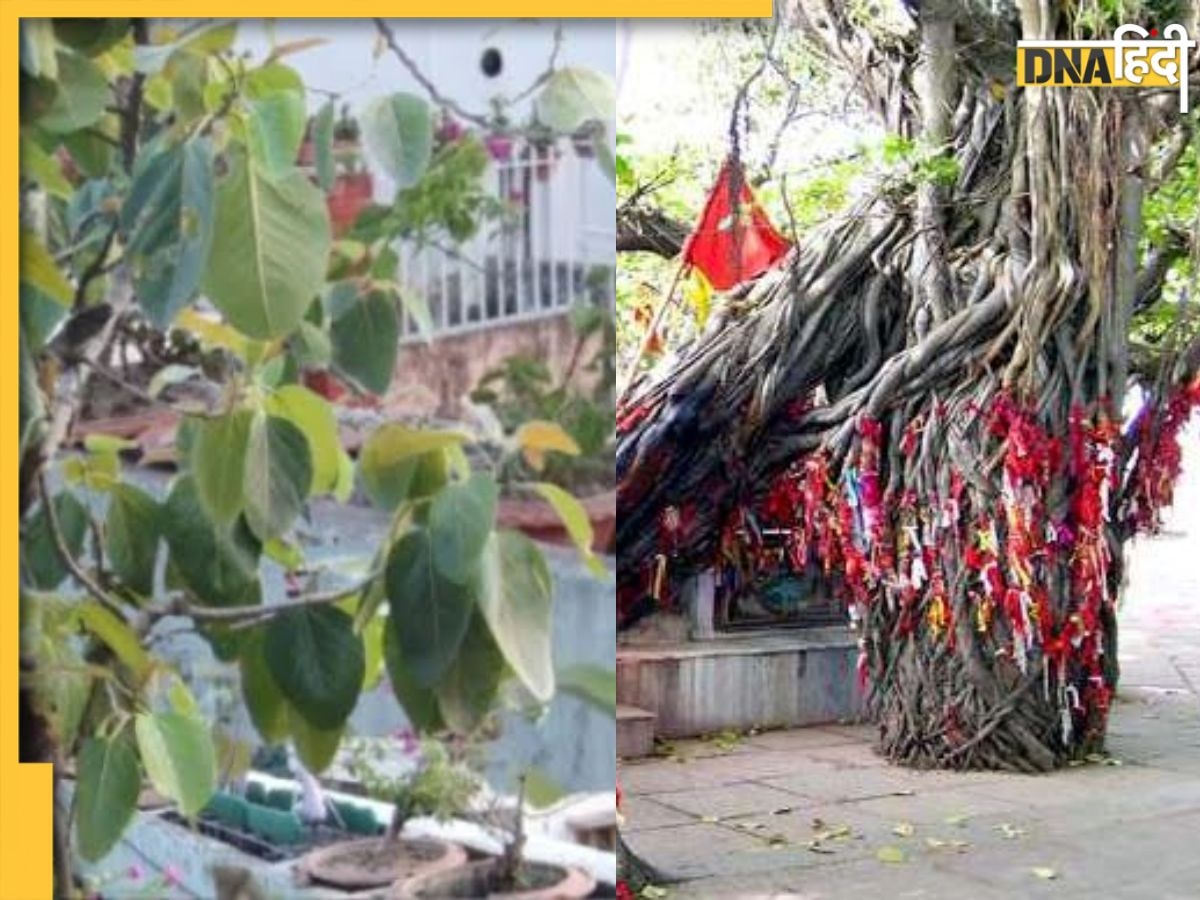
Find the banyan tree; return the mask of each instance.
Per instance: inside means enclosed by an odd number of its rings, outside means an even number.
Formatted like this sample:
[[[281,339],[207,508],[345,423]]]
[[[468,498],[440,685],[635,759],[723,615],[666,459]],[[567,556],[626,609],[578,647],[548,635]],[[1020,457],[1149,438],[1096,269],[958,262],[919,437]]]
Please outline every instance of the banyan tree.
[[[860,637],[859,673],[884,756],[917,767],[1049,770],[1101,748],[1117,678],[1117,607],[1123,579],[1123,547],[1140,530],[1154,530],[1180,464],[1179,433],[1200,399],[1200,354],[1186,286],[1168,289],[1167,271],[1186,267],[1196,245],[1194,227],[1144,230],[1145,210],[1191,152],[1192,119],[1180,110],[1179,89],[1021,88],[1015,83],[1017,40],[1107,39],[1123,23],[1194,26],[1192,8],[1182,3],[936,0],[905,4],[911,27],[889,35],[863,25],[864,4],[805,0],[779,12],[781,28],[802,30],[824,65],[838,67],[889,132],[920,147],[927,165],[864,196],[845,214],[800,239],[781,265],[721,297],[708,324],[627,388],[618,412],[618,622],[676,602],[682,580],[716,563],[735,541],[753,555],[757,531],[784,529],[791,561],[843,601]],[[626,246],[664,244],[674,235],[643,206],[620,220]]]

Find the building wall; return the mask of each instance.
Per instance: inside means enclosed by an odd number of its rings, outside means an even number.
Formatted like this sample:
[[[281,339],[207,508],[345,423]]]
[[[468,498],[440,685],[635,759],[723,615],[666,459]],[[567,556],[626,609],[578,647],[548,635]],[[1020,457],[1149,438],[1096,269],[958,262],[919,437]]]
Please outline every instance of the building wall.
[[[384,402],[389,414],[458,418],[463,412],[462,402],[486,373],[514,354],[527,353],[541,357],[553,373],[565,371],[576,343],[576,336],[567,315],[561,314],[544,318],[526,320],[467,333],[436,338],[431,344],[415,343],[402,346],[392,389]],[[581,357],[581,364],[591,357],[594,350],[588,346]]]
[[[487,115],[492,98],[519,96],[545,69],[552,53],[557,22],[550,20],[440,20],[394,19],[389,21],[398,43],[442,93],[472,113]],[[328,42],[286,57],[284,61],[298,71],[310,89],[306,95],[310,113],[316,112],[332,92],[338,94],[337,105],[348,104],[353,113],[360,113],[372,99],[404,90],[425,97],[424,90],[389,51],[377,53],[377,32],[370,19],[289,19],[268,25],[261,20],[246,20],[239,26],[238,47],[260,61],[272,46],[315,37],[326,38]],[[611,264],[614,226],[615,186],[596,165],[589,165],[577,190],[557,192],[549,216],[556,222],[575,222],[580,255],[592,262]],[[563,38],[557,63],[560,67],[583,66],[614,76],[616,58],[616,36],[611,21],[562,21]],[[487,77],[479,66],[483,51],[492,46],[502,53],[503,70],[496,78]],[[376,201],[388,204],[394,196],[394,185],[381,173],[373,170],[374,192]],[[516,122],[524,121],[531,113],[532,97],[514,104],[509,116]],[[615,151],[615,133],[610,133],[610,145]]]

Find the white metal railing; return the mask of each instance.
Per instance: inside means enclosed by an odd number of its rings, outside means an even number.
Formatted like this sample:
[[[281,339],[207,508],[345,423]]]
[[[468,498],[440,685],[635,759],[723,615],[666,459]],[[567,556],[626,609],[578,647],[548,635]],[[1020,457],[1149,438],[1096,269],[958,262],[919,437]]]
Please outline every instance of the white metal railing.
[[[436,335],[450,335],[561,314],[580,302],[612,305],[615,301],[614,237],[612,189],[592,158],[581,158],[568,140],[541,152],[515,146],[511,160],[490,164],[487,176],[492,191],[509,210],[499,221],[487,221],[473,238],[459,245],[401,242],[396,248],[400,257],[400,277],[404,288],[426,299]],[[402,343],[420,340],[419,328],[407,308],[403,313]]]

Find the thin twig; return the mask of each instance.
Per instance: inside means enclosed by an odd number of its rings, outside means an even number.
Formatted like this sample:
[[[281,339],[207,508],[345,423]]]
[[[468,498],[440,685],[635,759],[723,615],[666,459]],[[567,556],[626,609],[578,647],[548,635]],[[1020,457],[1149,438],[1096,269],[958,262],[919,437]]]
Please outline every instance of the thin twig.
[[[514,97],[511,102],[516,103],[526,99],[547,82],[555,73],[557,69],[557,61],[561,51],[563,40],[562,26],[560,22],[555,29],[553,46],[546,69],[534,79],[530,85]]]
[[[72,554],[66,542],[50,492],[45,472],[40,471],[38,478],[43,503],[56,551],[61,561],[75,579],[92,595],[107,608],[123,620],[125,617],[122,605],[103,588],[86,570],[82,568]]]
[[[304,595],[268,605],[249,605],[229,607],[209,607],[191,603],[182,595],[177,595],[168,602],[150,611],[151,619],[157,619],[169,615],[188,616],[198,621],[219,622],[228,624],[238,623],[239,627],[249,627],[270,619],[282,613],[298,609],[331,604],[365,590],[380,575],[377,570],[358,582],[336,589]]]
[[[461,118],[488,130],[492,124],[488,116],[468,111],[453,99],[441,93],[434,83],[425,75],[417,64],[399,45],[391,28],[384,18],[375,18],[374,22],[379,33],[389,48],[401,63],[428,94],[435,104],[451,111]]]

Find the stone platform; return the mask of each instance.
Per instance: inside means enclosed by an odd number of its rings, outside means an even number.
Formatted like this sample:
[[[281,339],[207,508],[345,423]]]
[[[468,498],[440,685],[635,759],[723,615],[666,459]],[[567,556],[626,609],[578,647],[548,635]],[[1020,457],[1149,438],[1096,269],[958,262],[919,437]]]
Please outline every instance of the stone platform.
[[[844,627],[835,627],[717,637],[701,641],[687,641],[618,647],[617,657],[617,688],[618,704],[654,713],[654,735],[667,738],[691,737],[723,731],[789,727],[850,721],[858,716],[861,700],[856,684],[855,667],[858,651],[854,636]],[[631,722],[645,723],[642,717],[629,717]]]

